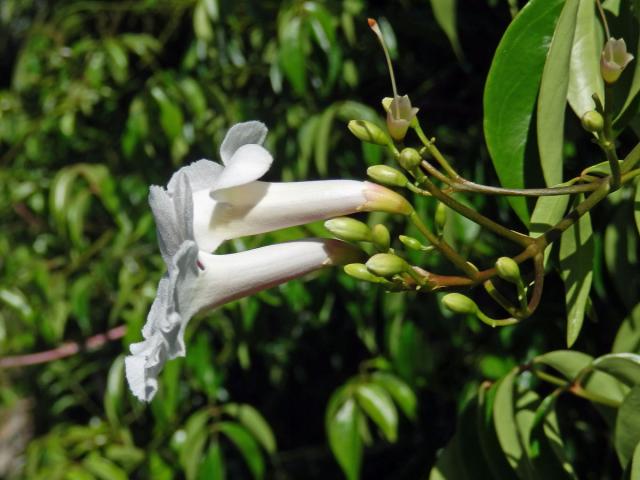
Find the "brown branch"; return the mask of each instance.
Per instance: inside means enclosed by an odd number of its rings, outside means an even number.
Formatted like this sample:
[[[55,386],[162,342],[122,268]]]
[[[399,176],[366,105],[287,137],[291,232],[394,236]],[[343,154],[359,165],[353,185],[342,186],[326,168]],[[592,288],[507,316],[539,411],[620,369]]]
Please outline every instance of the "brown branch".
[[[110,341],[118,340],[124,336],[126,332],[126,325],[121,325],[111,329],[106,332],[92,336],[81,342],[67,342],[54,349],[30,354],[10,356],[0,358],[0,368],[14,368],[51,362],[57,360],[68,357],[85,350],[91,351],[100,348]]]

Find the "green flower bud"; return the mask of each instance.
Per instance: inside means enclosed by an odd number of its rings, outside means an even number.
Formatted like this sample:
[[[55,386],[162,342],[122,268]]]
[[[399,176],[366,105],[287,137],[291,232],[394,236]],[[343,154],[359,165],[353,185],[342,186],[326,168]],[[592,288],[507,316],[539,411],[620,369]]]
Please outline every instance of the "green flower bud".
[[[611,84],[616,82],[627,65],[633,60],[634,56],[627,52],[626,44],[624,39],[616,39],[612,37],[607,40],[601,54],[600,65],[601,74],[606,83]]]
[[[583,128],[587,131],[593,133],[597,133],[602,131],[604,127],[604,120],[602,115],[598,111],[593,110],[587,112],[582,116],[581,121]]]
[[[367,169],[367,175],[377,182],[386,186],[395,187],[406,187],[408,180],[406,176],[396,169],[385,165],[375,165]]]
[[[384,97],[381,102],[384,109],[386,113],[388,113],[390,109],[393,99],[392,97]]]
[[[404,148],[401,152],[398,160],[401,166],[405,169],[411,171],[421,163],[422,159],[420,155],[416,149],[412,148]]]
[[[435,213],[435,222],[436,230],[440,233],[442,232],[445,226],[447,218],[447,206],[443,203],[438,203]]]
[[[446,308],[450,310],[455,313],[464,314],[476,314],[478,310],[476,303],[468,297],[459,293],[451,293],[446,295],[442,298],[442,302]]]
[[[367,268],[365,264],[359,263],[352,263],[344,266],[344,270],[346,274],[350,276],[359,280],[367,281],[373,283],[382,283],[387,281],[382,278],[372,274]]]
[[[517,284],[521,282],[520,270],[518,265],[512,258],[508,257],[499,257],[495,263],[495,265],[498,275],[504,280],[508,281],[512,283]]]
[[[397,193],[383,186],[369,182],[365,182],[366,186],[363,192],[366,202],[357,210],[371,212],[376,211],[380,212],[395,213],[410,216],[414,210],[410,203],[403,197]]]
[[[383,277],[387,277],[406,272],[410,267],[405,260],[395,255],[387,253],[380,253],[371,257],[366,263],[367,269],[374,274]]]
[[[327,220],[324,225],[333,235],[342,240],[358,242],[356,241],[371,241],[371,231],[365,223],[349,217],[341,217]]]
[[[384,225],[380,224],[376,224],[372,229],[371,234],[372,240],[377,249],[385,252],[389,250],[390,244],[390,234],[388,229]]]
[[[419,241],[413,237],[402,235],[400,235],[399,238],[402,243],[408,248],[414,250],[421,251],[428,247],[425,246]]]
[[[391,141],[387,134],[380,128],[376,125],[370,122],[362,120],[353,120],[348,123],[348,129],[359,139],[365,142],[371,143],[384,146],[392,142]]]

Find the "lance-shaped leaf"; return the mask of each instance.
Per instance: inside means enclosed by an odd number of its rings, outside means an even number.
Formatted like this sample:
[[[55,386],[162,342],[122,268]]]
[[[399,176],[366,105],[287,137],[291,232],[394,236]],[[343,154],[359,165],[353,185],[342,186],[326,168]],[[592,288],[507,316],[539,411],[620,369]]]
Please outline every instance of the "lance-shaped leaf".
[[[563,8],[557,23],[544,67],[539,91],[536,117],[538,146],[542,171],[547,185],[554,185],[562,182],[565,112],[569,78],[570,61],[575,32],[579,0],[567,0]]]
[[[484,129],[487,145],[502,186],[513,188],[523,188],[525,183],[525,156],[530,140],[530,130],[541,76],[549,46],[549,39],[553,33],[557,19],[565,0],[533,0],[525,5],[506,31],[498,47],[490,69],[484,93]],[[524,198],[513,197],[509,199],[511,205],[523,222],[527,224],[529,220],[529,213]]]
[[[622,467],[626,468],[633,455],[634,451],[640,440],[640,386],[635,386],[626,397],[619,410],[616,421],[614,435],[614,445]]]
[[[567,344],[570,348],[576,340],[582,327],[593,275],[592,267],[593,261],[594,246],[590,216],[587,212],[573,225],[563,233],[560,243],[559,257],[561,273],[565,286],[565,300],[567,311]]]

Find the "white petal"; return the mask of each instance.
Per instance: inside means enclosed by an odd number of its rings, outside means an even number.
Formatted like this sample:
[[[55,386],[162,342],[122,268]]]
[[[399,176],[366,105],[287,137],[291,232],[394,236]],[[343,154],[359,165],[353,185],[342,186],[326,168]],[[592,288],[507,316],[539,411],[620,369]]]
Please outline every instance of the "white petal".
[[[199,190],[212,188],[211,187],[222,172],[224,167],[214,162],[205,159],[201,159],[185,167],[183,167],[174,174],[167,185],[167,189],[170,193],[174,191],[179,173],[186,174],[191,188],[194,192]]]
[[[194,195],[194,237],[202,250],[211,252],[224,240],[271,231],[355,212],[367,201],[364,195],[365,182],[346,180],[328,180],[324,181],[280,183],[254,182],[215,193],[219,202],[208,200],[199,192]]]
[[[212,196],[216,199],[215,192],[221,190],[246,184],[254,181],[262,177],[269,169],[273,161],[273,157],[266,149],[259,145],[253,144],[249,144],[239,147],[232,157],[227,161],[224,169],[213,184],[211,188]]]
[[[222,143],[220,150],[220,155],[223,163],[226,165],[238,149],[243,145],[254,144],[262,145],[266,137],[268,130],[266,126],[262,123],[257,121],[248,121],[250,122],[239,123],[231,127],[228,131]]]

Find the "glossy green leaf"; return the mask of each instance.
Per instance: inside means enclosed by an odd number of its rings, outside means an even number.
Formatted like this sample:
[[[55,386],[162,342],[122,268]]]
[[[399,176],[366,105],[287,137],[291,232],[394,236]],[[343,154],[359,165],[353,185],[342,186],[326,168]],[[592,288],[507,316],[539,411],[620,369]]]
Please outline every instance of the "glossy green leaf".
[[[406,416],[411,419],[415,419],[417,414],[417,401],[415,393],[413,391],[406,383],[396,376],[390,373],[378,371],[372,374],[371,378],[373,382],[379,385],[388,392]]]
[[[619,409],[616,421],[614,435],[614,444],[622,467],[625,468],[633,456],[634,451],[640,440],[640,384],[631,390],[629,394],[625,397],[624,401]]]
[[[577,339],[582,327],[593,276],[593,264],[594,246],[590,216],[587,212],[573,225],[562,234],[560,241],[559,258],[561,273],[565,286],[565,300],[567,312],[567,346],[571,347]]]
[[[397,438],[398,417],[396,408],[391,398],[385,389],[376,384],[362,384],[357,387],[356,396],[358,404],[367,415],[373,420],[383,433],[387,440],[391,442],[395,442]]]
[[[635,480],[640,479],[640,443],[638,443],[635,448],[631,463],[630,477],[629,475],[630,480]]]
[[[518,370],[514,369],[499,382],[496,393],[493,408],[493,415],[496,434],[505,456],[510,465],[518,474],[521,478],[528,471],[525,448],[522,443],[522,439],[519,433],[516,418],[516,403],[515,381],[518,374]]]
[[[536,114],[538,147],[543,175],[547,185],[556,185],[562,181],[563,165],[564,131],[566,103],[569,81],[569,74],[570,62],[576,27],[578,8],[581,0],[566,0],[557,22],[541,78]]]
[[[254,437],[267,452],[271,454],[275,453],[277,447],[275,437],[271,428],[268,423],[260,413],[253,406],[246,404],[228,404],[223,407],[223,411],[235,417]]]
[[[278,35],[280,43],[279,60],[280,67],[298,95],[304,95],[307,87],[307,80],[305,60],[304,45],[306,39],[302,38],[303,32],[301,18],[293,15],[290,11],[279,22],[279,28]]]
[[[187,480],[195,479],[202,459],[203,453],[209,434],[207,426],[210,418],[210,411],[207,409],[201,409],[190,416],[187,420],[184,427],[184,438],[183,442],[179,447],[179,459]]]
[[[265,464],[263,456],[258,444],[254,438],[245,428],[238,424],[233,422],[221,422],[215,425],[219,431],[228,437],[241,453],[248,467],[252,474],[254,479],[260,479],[264,478]]]
[[[431,0],[431,5],[435,19],[440,27],[444,32],[449,40],[455,54],[459,60],[463,60],[463,55],[458,36],[456,20],[456,12],[457,0]]]
[[[198,472],[197,480],[224,480],[226,477],[224,459],[219,442],[212,442],[210,445]]]
[[[463,460],[460,456],[454,444],[450,444],[440,451],[436,463],[430,472],[428,480],[450,480],[454,479],[459,480],[465,480],[466,478],[463,469],[462,471]]]
[[[331,403],[337,403],[341,395],[339,390],[334,395],[327,410],[327,415],[325,423],[330,447],[343,472],[348,480],[358,480],[360,477],[360,471],[362,460],[362,441],[359,434],[358,427],[362,414],[358,407],[354,398],[349,397],[336,408],[331,408]]]
[[[540,81],[549,45],[549,40],[555,27],[555,23],[564,2],[563,0],[533,0],[525,5],[504,34],[495,54],[485,86],[484,97],[484,129],[487,145],[495,168],[502,185],[511,188],[523,188],[525,183],[525,156],[530,137],[531,122],[533,115]],[[528,225],[529,215],[525,200],[517,197],[509,199],[511,205],[524,223]]]
[[[640,385],[640,355],[632,353],[616,353],[602,356],[593,361],[593,365],[596,369],[607,373],[624,383],[632,387],[636,385]]]
[[[568,101],[576,115],[580,118],[587,112],[595,108],[592,96],[596,92],[600,99],[604,99],[604,85],[600,71],[600,56],[604,39],[602,28],[596,13],[596,7],[595,2],[581,0],[578,8],[576,24],[570,63],[568,95]]]
[[[613,343],[611,351],[614,353],[627,352],[640,353],[640,302],[623,321],[619,328]]]

